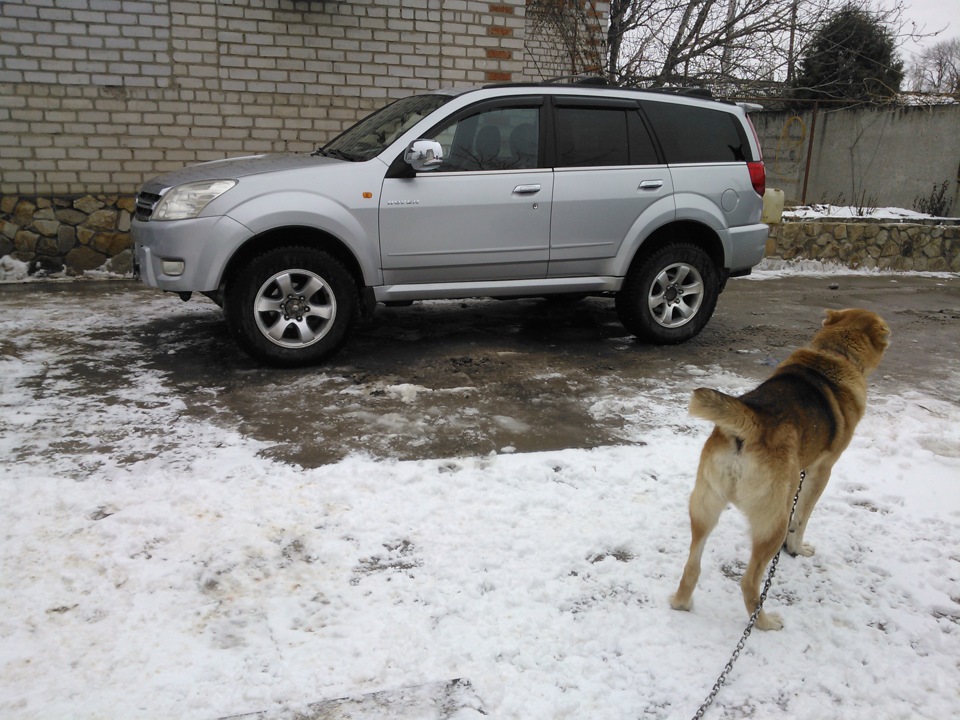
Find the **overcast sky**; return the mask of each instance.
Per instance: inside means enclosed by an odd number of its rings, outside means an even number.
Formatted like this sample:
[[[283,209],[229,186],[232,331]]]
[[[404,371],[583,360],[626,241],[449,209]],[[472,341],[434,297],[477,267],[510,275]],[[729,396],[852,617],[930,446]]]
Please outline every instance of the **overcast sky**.
[[[904,16],[908,22],[915,22],[918,28],[924,28],[924,32],[934,32],[949,24],[945,31],[933,38],[924,39],[919,45],[912,43],[908,43],[901,49],[905,60],[908,64],[912,61],[911,53],[915,53],[920,48],[960,36],[960,0],[906,0],[907,9]]]

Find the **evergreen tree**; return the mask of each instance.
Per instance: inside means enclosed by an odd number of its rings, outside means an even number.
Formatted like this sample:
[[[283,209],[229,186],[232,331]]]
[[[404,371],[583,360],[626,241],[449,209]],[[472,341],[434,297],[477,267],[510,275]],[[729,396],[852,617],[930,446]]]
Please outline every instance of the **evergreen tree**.
[[[898,94],[904,74],[902,61],[896,53],[893,34],[876,18],[867,11],[848,5],[831,16],[816,33],[801,62],[799,71],[793,83],[793,96],[802,99],[824,99],[840,101],[836,104],[851,104],[886,100]]]

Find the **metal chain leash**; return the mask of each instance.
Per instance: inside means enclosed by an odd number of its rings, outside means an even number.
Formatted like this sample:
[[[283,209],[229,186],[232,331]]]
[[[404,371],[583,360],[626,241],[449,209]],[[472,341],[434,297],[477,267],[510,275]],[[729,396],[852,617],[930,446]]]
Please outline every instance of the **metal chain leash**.
[[[757,605],[750,617],[741,637],[732,654],[710,692],[693,717],[693,720],[701,720],[724,684],[728,675],[731,671],[755,625],[762,610],[764,602],[771,587],[782,550],[781,548],[771,562],[767,577]],[[805,475],[805,471],[800,472],[800,482],[792,503],[788,524],[788,530],[794,516]]]

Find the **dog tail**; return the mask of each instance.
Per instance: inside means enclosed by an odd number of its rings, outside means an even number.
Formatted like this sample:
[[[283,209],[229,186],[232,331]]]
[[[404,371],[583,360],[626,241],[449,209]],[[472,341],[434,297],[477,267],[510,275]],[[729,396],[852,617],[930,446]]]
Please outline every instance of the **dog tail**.
[[[689,408],[690,414],[713,422],[722,430],[735,437],[745,440],[750,440],[759,436],[761,431],[759,420],[754,410],[737,398],[715,390],[706,388],[697,388],[693,393]]]

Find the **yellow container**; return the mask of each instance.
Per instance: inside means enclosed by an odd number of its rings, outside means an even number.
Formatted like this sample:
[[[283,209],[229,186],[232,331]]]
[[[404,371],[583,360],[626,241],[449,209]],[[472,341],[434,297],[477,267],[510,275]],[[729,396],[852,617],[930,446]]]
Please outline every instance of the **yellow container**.
[[[764,193],[763,200],[763,208],[761,218],[761,222],[771,225],[776,224],[780,224],[782,217],[784,206],[784,191],[777,189],[767,188]]]

